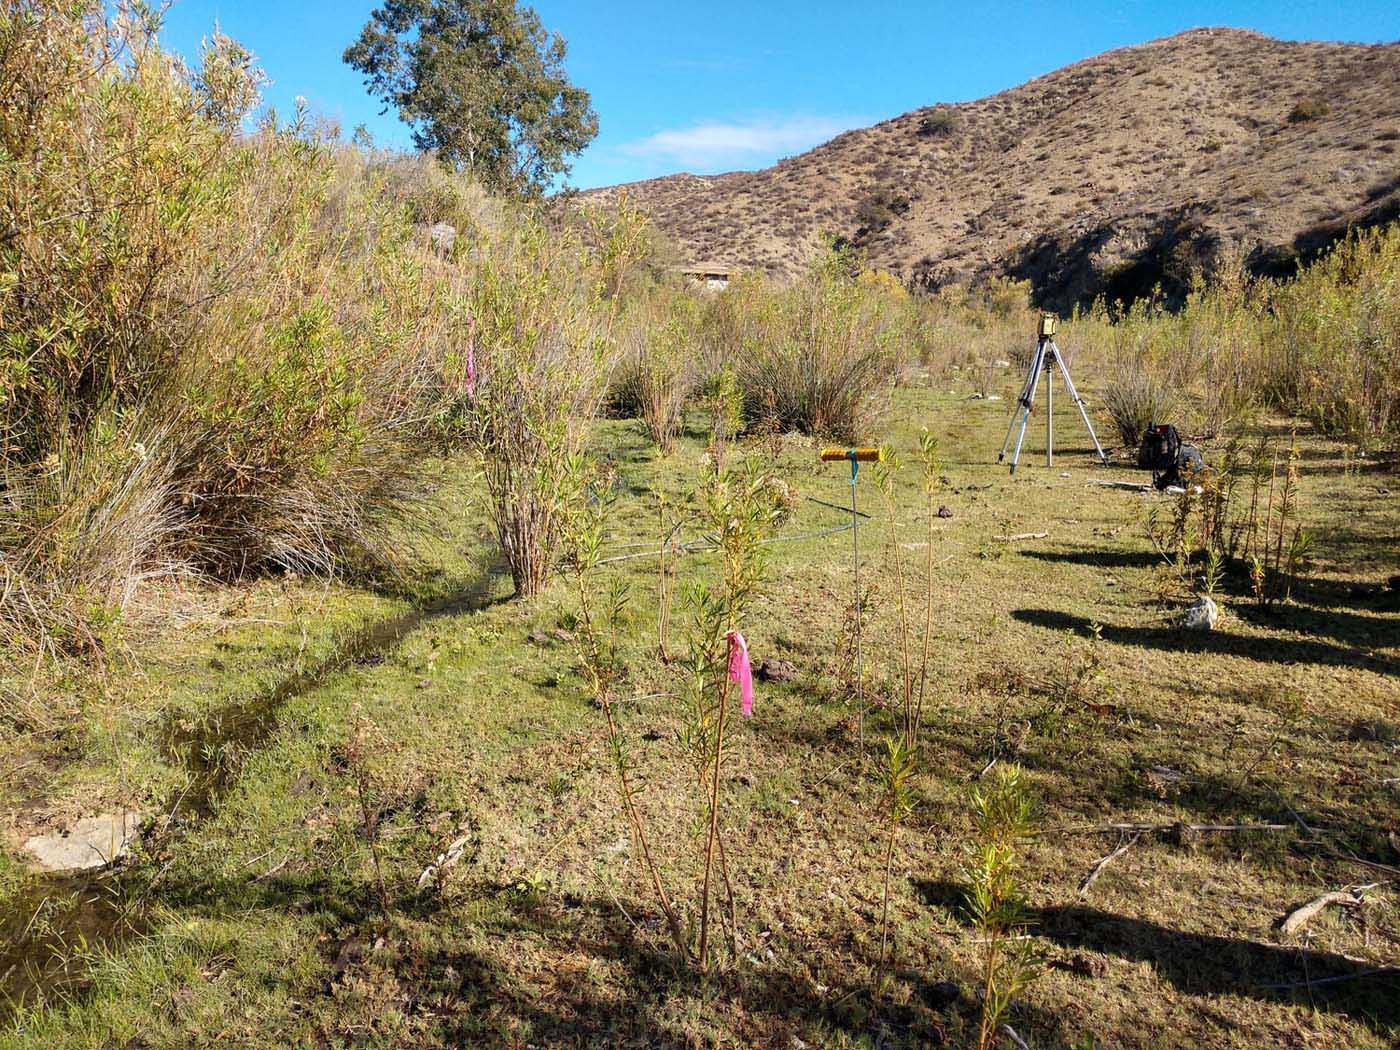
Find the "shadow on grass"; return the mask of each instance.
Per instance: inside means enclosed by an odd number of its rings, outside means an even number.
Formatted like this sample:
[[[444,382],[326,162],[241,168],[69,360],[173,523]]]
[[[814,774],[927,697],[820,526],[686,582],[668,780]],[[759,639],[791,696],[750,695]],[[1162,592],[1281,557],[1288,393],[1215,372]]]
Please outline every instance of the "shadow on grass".
[[[1185,932],[1156,923],[1077,904],[1028,909],[1033,934],[1067,947],[1090,950],[1150,964],[1155,973],[1187,994],[1198,996],[1235,995],[1273,1002],[1296,1003],[1331,1013],[1342,1014],[1382,1032],[1392,1032],[1400,1022],[1400,969],[1376,967],[1335,954],[1229,937]],[[917,880],[914,885],[926,904],[946,909],[962,919],[963,888],[955,883]]]
[[[248,753],[263,745],[275,729],[279,712],[290,701],[326,683],[332,676],[353,666],[379,663],[416,629],[440,617],[471,611],[480,611],[506,600],[491,595],[502,566],[494,563],[469,584],[439,598],[412,607],[399,614],[372,622],[343,637],[329,654],[312,666],[295,672],[267,690],[225,705],[194,723],[175,712],[170,713],[165,730],[165,748],[167,755],[183,764],[193,775],[193,786],[183,794],[178,807],[191,817],[203,816],[232,783]]]
[[[1358,668],[1393,676],[1400,675],[1400,663],[1392,659],[1320,641],[1245,637],[1218,630],[1190,632],[1176,628],[1135,627],[1100,625],[1102,639],[1113,643],[1178,653],[1210,653],[1240,657],[1267,663],[1305,663],[1325,666]],[[1017,609],[1012,612],[1013,618],[1020,622],[1057,631],[1069,631],[1089,635],[1094,625],[1089,618],[1050,609]]]
[[[1400,638],[1400,617],[1385,614],[1373,615],[1333,608],[1321,609],[1291,603],[1263,608],[1253,603],[1241,602],[1231,606],[1231,611],[1241,619],[1257,626],[1290,631],[1308,635],[1329,637],[1347,645],[1370,648],[1392,645]]]
[[[320,873],[252,881],[166,883],[160,895],[161,905],[184,916],[242,916],[261,909],[316,915],[333,934],[322,942],[322,964],[313,984],[294,990],[329,1039],[372,1028],[380,990],[412,1020],[418,1045],[491,1047],[552,1046],[690,1048],[719,1025],[740,1045],[789,1048],[801,1041],[870,1041],[890,1048],[943,1046],[950,1023],[960,1028],[976,1007],[964,997],[954,1003],[919,972],[899,971],[912,993],[906,1002],[874,999],[864,980],[813,976],[810,960],[831,954],[831,944],[783,945],[764,962],[750,960],[705,974],[681,964],[666,942],[661,918],[630,902],[625,914],[615,902],[575,895],[516,901],[504,886],[474,887],[476,920],[468,922],[433,897],[413,896],[398,902],[392,919],[383,918],[371,888],[340,875]]]
[[[1165,562],[1160,555],[1152,551],[1132,551],[1116,549],[1062,551],[1048,550],[1020,550],[1021,556],[1052,562],[1101,568],[1146,569]]]

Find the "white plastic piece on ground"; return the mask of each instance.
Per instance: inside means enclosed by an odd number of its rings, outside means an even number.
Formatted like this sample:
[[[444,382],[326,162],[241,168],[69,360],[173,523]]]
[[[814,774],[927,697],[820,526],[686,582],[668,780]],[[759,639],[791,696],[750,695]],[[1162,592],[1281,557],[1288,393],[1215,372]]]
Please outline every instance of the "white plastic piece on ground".
[[[32,855],[42,871],[53,873],[69,873],[96,870],[113,863],[127,852],[136,838],[139,825],[139,814],[132,812],[102,814],[81,819],[66,831],[31,837],[24,844],[25,850]]]
[[[1183,624],[1186,628],[1197,630],[1212,630],[1219,619],[1219,611],[1215,602],[1209,596],[1201,596],[1185,612]]]

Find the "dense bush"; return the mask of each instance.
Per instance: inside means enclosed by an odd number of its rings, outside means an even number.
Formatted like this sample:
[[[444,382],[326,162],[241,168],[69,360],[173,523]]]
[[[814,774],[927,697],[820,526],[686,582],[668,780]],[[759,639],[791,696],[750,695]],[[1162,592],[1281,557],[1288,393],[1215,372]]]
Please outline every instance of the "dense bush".
[[[1293,123],[1308,122],[1322,118],[1330,113],[1330,106],[1324,98],[1312,96],[1298,100],[1288,115],[1288,122]]]
[[[940,138],[952,137],[961,129],[963,121],[961,112],[948,106],[938,106],[921,117],[919,123],[919,133],[925,136]]]
[[[102,644],[94,630],[124,609],[138,580],[151,573],[188,572],[225,578],[268,567],[327,572],[391,563],[390,527],[418,503],[434,453],[465,433],[460,414],[470,313],[465,270],[430,247],[419,220],[451,221],[468,237],[483,237],[494,218],[480,195],[423,163],[339,146],[332,132],[299,113],[290,124],[269,117],[250,135],[239,124],[256,99],[259,78],[241,47],[216,34],[194,72],[160,50],[149,23],[119,10],[56,4],[7,5],[0,16],[0,227],[10,232],[0,243],[0,488],[10,511],[0,532],[0,616],[15,641],[90,647]]]
[[[1083,348],[1112,375],[1137,372],[1178,393],[1189,412],[1182,418],[1196,430],[1214,434],[1258,406],[1309,420],[1319,431],[1367,446],[1393,441],[1400,426],[1400,228],[1393,226],[1354,234],[1288,282],[1247,278],[1239,264],[1224,267],[1209,285],[1198,278],[1183,308],[1172,312],[1147,299],[1115,313],[1100,305],[1075,317],[1067,328],[1065,342]]]
[[[882,231],[892,224],[897,217],[907,213],[911,205],[908,195],[889,187],[880,187],[873,190],[856,204],[855,217],[858,227],[867,235]]]

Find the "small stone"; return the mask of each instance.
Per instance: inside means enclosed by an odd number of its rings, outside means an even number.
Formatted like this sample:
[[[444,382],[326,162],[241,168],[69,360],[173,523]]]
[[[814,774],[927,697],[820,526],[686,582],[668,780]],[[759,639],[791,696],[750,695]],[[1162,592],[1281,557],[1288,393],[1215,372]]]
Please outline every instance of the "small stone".
[[[450,224],[444,222],[433,225],[428,232],[434,249],[444,254],[450,253],[455,244],[457,233],[456,229]]]
[[[124,856],[136,838],[139,826],[139,814],[132,812],[103,814],[81,819],[72,827],[62,832],[32,837],[24,843],[24,849],[33,856],[41,870],[52,873],[66,873],[88,871],[104,868]]]
[[[940,505],[937,511],[937,517],[944,519],[949,519],[953,517],[953,513],[951,509],[945,505]]]
[[[528,640],[537,645],[547,645],[551,639],[543,630],[537,629],[529,633]]]
[[[1215,602],[1209,596],[1201,596],[1185,612],[1183,624],[1186,628],[1196,630],[1210,630],[1214,628],[1219,618],[1219,611]]]
[[[769,659],[762,662],[758,668],[757,673],[760,680],[771,682],[789,682],[797,676],[797,669],[794,664],[788,661],[779,659]]]
[[[553,638],[561,642],[570,642],[574,640],[574,635],[570,632],[562,628],[557,628],[550,634]]]

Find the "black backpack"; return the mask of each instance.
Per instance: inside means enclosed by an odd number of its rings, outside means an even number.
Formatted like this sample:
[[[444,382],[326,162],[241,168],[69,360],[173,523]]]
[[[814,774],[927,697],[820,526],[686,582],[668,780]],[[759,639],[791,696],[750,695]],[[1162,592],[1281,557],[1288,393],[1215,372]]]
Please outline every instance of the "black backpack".
[[[1194,446],[1183,442],[1176,427],[1170,424],[1154,425],[1149,426],[1144,434],[1138,455],[1139,468],[1153,470],[1153,485],[1160,490],[1184,483],[1183,475],[1191,475],[1204,470],[1205,465],[1202,453]]]

